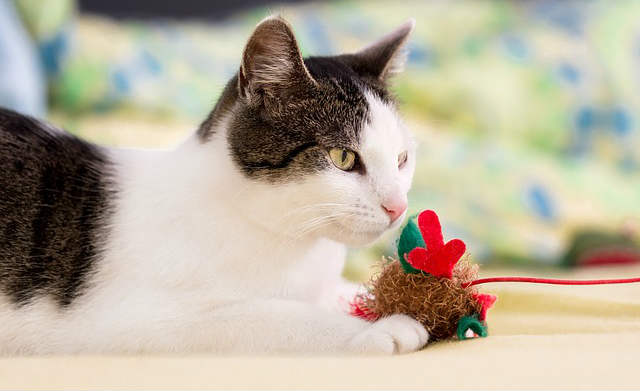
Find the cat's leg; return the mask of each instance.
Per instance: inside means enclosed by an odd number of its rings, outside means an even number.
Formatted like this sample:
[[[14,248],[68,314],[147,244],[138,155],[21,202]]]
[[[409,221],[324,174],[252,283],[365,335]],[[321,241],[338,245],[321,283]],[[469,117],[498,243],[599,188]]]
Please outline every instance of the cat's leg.
[[[350,311],[350,304],[356,295],[366,293],[366,287],[362,284],[355,283],[341,278],[338,281],[323,293],[319,299],[318,304],[324,308],[331,310],[347,313]]]
[[[362,284],[357,283],[347,280],[341,276],[344,268],[347,254],[347,250],[344,245],[333,241],[325,241],[322,251],[317,254],[315,260],[316,270],[320,269],[325,271],[323,289],[318,295],[317,302],[320,306],[329,310],[339,311],[348,313],[350,309],[350,303],[357,294],[366,292],[366,287]]]
[[[175,333],[167,332],[165,342],[170,347],[175,344],[182,344],[216,352],[235,353],[366,353],[387,354],[412,352],[420,349],[428,342],[428,333],[420,323],[404,315],[396,315],[370,323],[343,313],[329,311],[312,304],[294,301],[270,299],[245,302],[218,307],[202,320],[187,320],[187,324],[177,325]]]

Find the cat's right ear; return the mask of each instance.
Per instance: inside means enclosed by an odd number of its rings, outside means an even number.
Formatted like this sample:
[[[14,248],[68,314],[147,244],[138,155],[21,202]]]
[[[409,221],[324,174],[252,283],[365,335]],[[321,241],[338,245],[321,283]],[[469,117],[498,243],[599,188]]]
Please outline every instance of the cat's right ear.
[[[315,85],[315,81],[309,73],[305,65],[295,37],[289,24],[279,16],[273,16],[265,19],[257,25],[245,48],[240,69],[238,73],[238,85],[239,95],[249,102],[258,102],[265,98],[280,96],[294,88],[303,88]]]
[[[379,79],[384,81],[393,75],[399,73],[403,70],[407,57],[408,52],[405,47],[409,36],[415,27],[415,20],[412,18],[391,32],[365,48],[353,54],[344,55],[343,57],[353,68],[357,73]]]

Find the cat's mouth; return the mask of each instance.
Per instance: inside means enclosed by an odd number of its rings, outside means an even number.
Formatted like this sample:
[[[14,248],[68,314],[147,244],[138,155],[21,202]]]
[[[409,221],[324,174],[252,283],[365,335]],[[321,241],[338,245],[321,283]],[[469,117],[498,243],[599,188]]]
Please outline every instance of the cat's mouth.
[[[393,221],[376,223],[361,223],[336,220],[334,222],[337,229],[333,239],[351,245],[364,245],[369,244],[379,239],[382,235],[391,230],[394,230],[401,226],[406,216],[406,212]]]
[[[386,225],[378,225],[374,227],[360,227],[349,224],[346,224],[342,222],[336,222],[338,227],[335,239],[350,245],[364,245],[373,242],[383,235],[392,226]]]

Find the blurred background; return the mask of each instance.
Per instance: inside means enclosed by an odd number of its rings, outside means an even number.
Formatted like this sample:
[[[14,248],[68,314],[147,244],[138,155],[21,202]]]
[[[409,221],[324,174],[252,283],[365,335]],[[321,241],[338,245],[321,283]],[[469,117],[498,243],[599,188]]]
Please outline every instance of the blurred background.
[[[329,54],[356,50],[413,16],[418,24],[409,44],[410,55],[406,72],[396,78],[393,84],[408,123],[420,142],[417,171],[410,199],[411,210],[436,209],[443,221],[446,237],[462,237],[476,261],[492,265],[514,264],[540,267],[639,262],[640,189],[640,1],[384,1],[276,2],[249,0],[181,0],[176,2],[108,0],[0,0],[0,105],[50,120],[85,139],[113,146],[167,147],[183,138],[205,118],[227,80],[237,69],[243,46],[255,24],[269,13],[280,12],[293,24],[304,54]],[[353,252],[345,274],[363,280],[381,254],[393,254],[393,236],[370,248]]]

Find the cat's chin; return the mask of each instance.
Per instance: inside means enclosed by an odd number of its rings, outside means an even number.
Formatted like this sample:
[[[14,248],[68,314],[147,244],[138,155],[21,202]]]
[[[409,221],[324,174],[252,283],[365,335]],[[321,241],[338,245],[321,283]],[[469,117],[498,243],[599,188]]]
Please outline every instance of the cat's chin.
[[[332,240],[342,243],[348,246],[357,247],[367,246],[375,242],[379,239],[386,233],[397,229],[404,223],[406,212],[390,225],[381,225],[374,227],[369,227],[366,229],[355,229],[351,226],[336,221],[332,226],[328,227],[328,232],[324,232],[325,236]]]
[[[327,232],[326,235],[329,239],[342,243],[348,246],[359,247],[370,245],[376,241],[386,232],[387,232],[389,227],[385,227],[375,230],[354,230],[345,226],[340,224],[341,225],[331,232]]]

